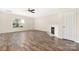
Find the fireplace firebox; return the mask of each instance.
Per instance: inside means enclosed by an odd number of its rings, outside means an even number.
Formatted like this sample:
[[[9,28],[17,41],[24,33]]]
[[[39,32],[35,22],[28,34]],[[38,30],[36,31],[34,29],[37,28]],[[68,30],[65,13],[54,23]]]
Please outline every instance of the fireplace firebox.
[[[55,34],[55,27],[51,27],[51,34]]]

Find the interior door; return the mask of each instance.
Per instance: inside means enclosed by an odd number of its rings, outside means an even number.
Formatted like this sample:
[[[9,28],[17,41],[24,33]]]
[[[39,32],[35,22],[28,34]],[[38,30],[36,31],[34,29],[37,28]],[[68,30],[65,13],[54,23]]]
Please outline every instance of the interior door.
[[[77,35],[76,30],[76,14],[75,9],[74,11],[70,11],[63,13],[63,19],[64,21],[63,26],[64,24],[63,33],[63,38],[70,40],[76,41],[76,33]]]

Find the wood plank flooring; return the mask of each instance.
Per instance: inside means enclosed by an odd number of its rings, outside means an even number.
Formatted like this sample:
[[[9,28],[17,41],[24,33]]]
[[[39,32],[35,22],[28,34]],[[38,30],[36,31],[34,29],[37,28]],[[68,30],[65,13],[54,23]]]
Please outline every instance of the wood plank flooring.
[[[79,51],[79,44],[75,42],[67,40],[61,39],[54,37],[50,37],[46,32],[35,30],[26,30],[28,31],[14,32],[10,33],[6,33],[0,34],[0,51]]]

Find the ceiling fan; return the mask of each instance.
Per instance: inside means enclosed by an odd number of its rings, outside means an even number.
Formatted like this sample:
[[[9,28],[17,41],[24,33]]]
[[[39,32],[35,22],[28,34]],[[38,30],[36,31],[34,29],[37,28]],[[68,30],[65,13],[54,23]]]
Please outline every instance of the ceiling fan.
[[[32,13],[35,13],[35,9],[29,8],[28,7],[28,11]]]

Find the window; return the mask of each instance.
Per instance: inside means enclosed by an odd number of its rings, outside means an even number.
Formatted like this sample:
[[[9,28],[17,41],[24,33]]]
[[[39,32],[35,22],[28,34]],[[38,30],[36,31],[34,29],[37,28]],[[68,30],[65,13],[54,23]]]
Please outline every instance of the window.
[[[23,27],[24,25],[24,19],[17,18],[13,20],[13,28]]]

